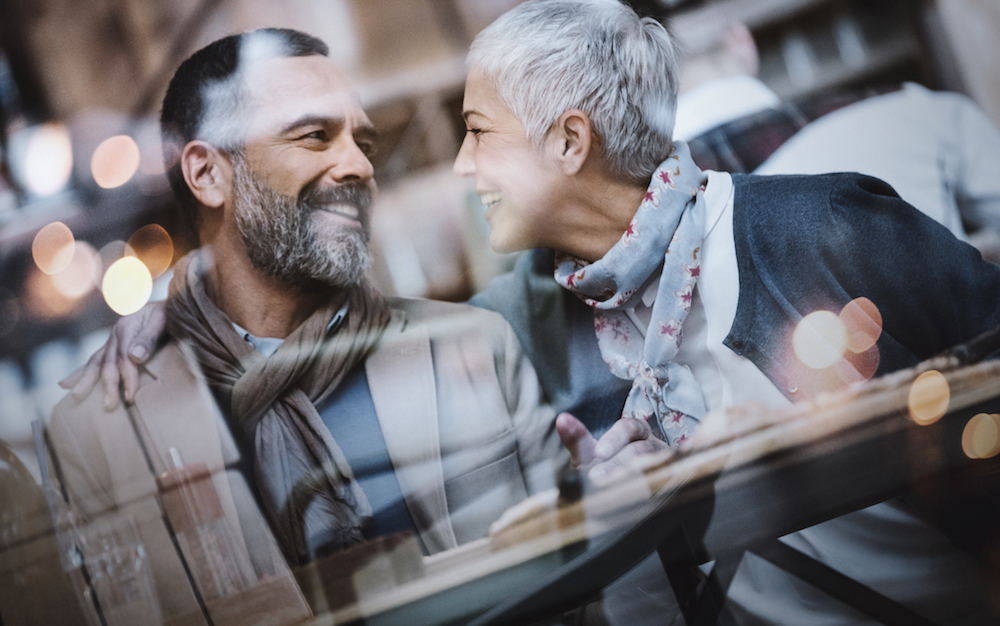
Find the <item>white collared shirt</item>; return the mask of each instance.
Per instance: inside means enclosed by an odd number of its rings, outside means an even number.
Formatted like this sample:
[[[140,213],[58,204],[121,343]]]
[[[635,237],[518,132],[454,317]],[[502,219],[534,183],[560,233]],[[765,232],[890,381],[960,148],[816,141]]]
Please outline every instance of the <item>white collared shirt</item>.
[[[770,406],[785,406],[790,402],[765,375],[749,360],[736,354],[722,343],[728,334],[735,318],[739,294],[739,275],[736,256],[733,222],[734,187],[729,173],[707,171],[705,237],[701,251],[701,270],[692,300],[692,307],[683,325],[681,346],[675,359],[677,363],[688,366],[702,390],[706,408],[710,411],[748,402],[761,402]],[[648,326],[660,276],[658,271],[650,279],[636,307],[624,310],[643,337]]]
[[[236,323],[231,322],[238,335],[241,337],[255,349],[269,359],[284,342],[284,338],[262,337],[256,337]],[[330,335],[337,331],[345,318],[349,307],[349,302],[345,302],[327,326],[327,334]]]

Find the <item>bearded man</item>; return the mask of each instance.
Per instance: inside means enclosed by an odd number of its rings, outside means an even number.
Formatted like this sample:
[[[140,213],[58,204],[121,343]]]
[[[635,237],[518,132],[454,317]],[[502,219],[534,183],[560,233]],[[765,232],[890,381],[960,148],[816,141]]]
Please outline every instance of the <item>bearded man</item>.
[[[376,134],[347,78],[327,56],[326,44],[302,32],[266,28],[221,39],[194,54],[179,67],[164,98],[161,128],[171,184],[188,224],[194,225],[202,246],[177,264],[165,313],[172,343],[151,358],[128,403],[156,394],[182,399],[185,389],[161,389],[190,347],[252,470],[251,485],[285,559],[293,566],[375,536],[413,530],[425,552],[434,553],[485,535],[489,524],[527,495],[553,485],[554,467],[564,459],[553,424],[554,412],[540,404],[537,379],[508,325],[495,313],[447,303],[384,298],[368,284],[368,224],[374,186],[369,155]],[[67,398],[55,412],[51,428],[57,450],[67,459],[70,488],[80,498],[107,492],[104,483],[115,470],[114,436],[93,435],[124,415],[115,398],[83,420],[73,412],[101,401],[97,388],[81,400]],[[197,446],[180,433],[173,447]]]

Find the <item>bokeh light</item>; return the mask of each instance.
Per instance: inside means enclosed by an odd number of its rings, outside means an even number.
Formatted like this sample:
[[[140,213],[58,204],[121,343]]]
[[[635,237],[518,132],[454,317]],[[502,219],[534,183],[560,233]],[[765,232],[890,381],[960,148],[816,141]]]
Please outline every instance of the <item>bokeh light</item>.
[[[836,369],[842,381],[848,384],[853,384],[863,382],[873,378],[880,364],[880,353],[875,346],[860,354],[855,354],[851,352],[845,353],[845,358],[837,360]]]
[[[110,308],[120,315],[127,315],[136,312],[148,302],[152,292],[152,277],[147,267],[137,257],[125,256],[112,264],[105,273],[102,283],[102,290],[105,300]]]
[[[940,419],[947,412],[950,401],[950,387],[944,376],[936,370],[921,373],[912,383],[908,396],[908,406],[911,417],[919,424],[924,425],[932,424]]]
[[[882,332],[882,317],[876,305],[867,298],[862,297],[854,300],[846,305],[839,316],[845,330],[846,340],[846,348],[852,352],[860,354],[868,350],[874,346]]]
[[[1000,453],[1000,415],[981,413],[972,417],[963,430],[962,439],[963,452],[971,459],[984,459],[993,457]]]
[[[172,239],[164,228],[157,224],[149,224],[136,231],[128,240],[126,254],[132,254],[141,260],[148,268],[153,278],[160,276],[169,268],[173,259],[174,249]]]
[[[68,316],[74,312],[77,306],[81,301],[76,298],[67,297],[56,286],[53,281],[53,277],[33,268],[29,273],[24,284],[24,305],[26,310],[30,315],[42,319],[56,319]]]
[[[118,187],[129,181],[139,168],[140,156],[139,146],[129,135],[118,135],[109,138],[100,143],[93,153],[91,160],[91,172],[97,184],[103,188],[109,189]]]
[[[65,269],[52,275],[52,283],[60,293],[68,298],[75,299],[81,298],[91,292],[96,286],[96,278],[100,272],[100,261],[96,251],[88,242],[80,241],[75,244],[72,260]]]
[[[823,369],[834,364],[843,353],[846,341],[844,327],[837,315],[828,311],[816,311],[804,317],[795,328],[793,335],[793,349],[799,360],[807,366],[814,369]]]
[[[73,162],[71,140],[67,129],[61,123],[48,123],[28,130],[30,131],[19,168],[23,185],[34,194],[41,196],[49,195],[61,190],[68,183],[72,170]]]
[[[33,239],[32,246],[32,256],[38,268],[46,274],[55,274],[66,268],[73,259],[75,239],[70,229],[61,222],[53,222],[40,229]]]

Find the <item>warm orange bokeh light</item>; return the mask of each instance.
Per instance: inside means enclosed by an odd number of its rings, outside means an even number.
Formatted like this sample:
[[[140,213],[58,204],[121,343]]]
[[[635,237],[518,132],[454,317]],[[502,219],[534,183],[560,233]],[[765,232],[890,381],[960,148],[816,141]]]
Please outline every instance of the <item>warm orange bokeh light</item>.
[[[852,352],[860,354],[874,346],[882,332],[882,318],[878,309],[872,301],[863,297],[854,300],[846,305],[839,316],[845,330],[846,338],[846,348]]]
[[[46,274],[54,274],[60,272],[68,266],[73,258],[75,239],[70,229],[61,222],[53,222],[40,229],[32,241],[32,256],[38,268]]]
[[[918,424],[925,425],[932,424],[940,419],[947,412],[950,401],[950,387],[944,376],[936,370],[932,370],[919,375],[912,384],[908,396],[908,404],[910,415]]]
[[[102,283],[102,290],[105,300],[110,308],[120,315],[128,315],[137,311],[147,303],[152,293],[152,278],[147,268],[138,258],[127,256],[114,262],[108,269],[104,276]]]
[[[64,270],[52,275],[52,283],[61,294],[70,299],[80,299],[96,287],[96,276],[99,276],[100,268],[97,253],[89,243],[81,241],[75,244],[72,260]]]
[[[169,268],[173,258],[174,250],[173,242],[166,230],[158,224],[149,224],[136,231],[129,240],[127,245],[129,252],[141,260],[148,268],[153,278],[160,276]]]
[[[963,451],[970,459],[983,459],[990,458],[1000,453],[1000,415],[981,413],[971,418],[964,428],[962,436],[962,445]]]
[[[42,319],[55,319],[65,317],[74,312],[80,300],[63,295],[55,285],[53,281],[53,277],[36,270],[30,272],[25,281],[24,290],[25,294],[24,301],[26,311],[32,315]]]
[[[68,182],[72,172],[73,157],[71,139],[65,126],[57,123],[47,123],[32,129],[24,155],[23,172],[23,183],[32,192],[41,196],[49,195],[62,189]]]
[[[815,369],[822,369],[833,365],[843,353],[846,340],[843,325],[837,315],[828,311],[816,311],[804,317],[797,326],[793,334],[793,348],[796,355],[806,366]]]
[[[95,150],[91,159],[91,172],[98,185],[107,189],[119,187],[129,181],[138,169],[140,160],[140,153],[139,148],[135,141],[127,135],[119,135],[104,140]]]

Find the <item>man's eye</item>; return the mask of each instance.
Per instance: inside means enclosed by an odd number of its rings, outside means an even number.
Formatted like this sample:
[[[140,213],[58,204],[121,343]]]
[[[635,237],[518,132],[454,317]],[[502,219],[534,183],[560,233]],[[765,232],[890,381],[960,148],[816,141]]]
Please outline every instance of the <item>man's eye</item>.
[[[305,140],[310,140],[327,141],[327,134],[325,130],[317,130],[306,134],[299,138]]]
[[[357,146],[366,157],[370,157],[377,153],[377,146],[372,142],[360,141],[362,142],[357,142]]]

